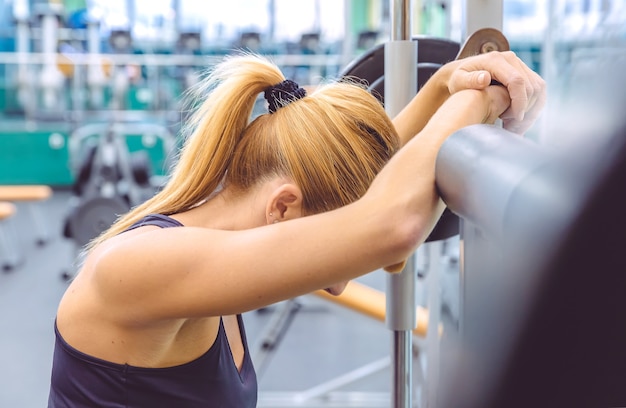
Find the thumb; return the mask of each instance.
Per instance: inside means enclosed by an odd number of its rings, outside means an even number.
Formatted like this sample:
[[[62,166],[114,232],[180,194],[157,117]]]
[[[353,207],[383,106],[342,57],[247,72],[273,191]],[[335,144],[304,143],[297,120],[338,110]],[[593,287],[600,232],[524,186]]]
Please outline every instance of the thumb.
[[[482,70],[472,71],[459,71],[455,71],[455,75],[451,78],[450,91],[453,93],[467,89],[478,89],[478,90],[487,88],[491,82],[491,74],[487,71]]]

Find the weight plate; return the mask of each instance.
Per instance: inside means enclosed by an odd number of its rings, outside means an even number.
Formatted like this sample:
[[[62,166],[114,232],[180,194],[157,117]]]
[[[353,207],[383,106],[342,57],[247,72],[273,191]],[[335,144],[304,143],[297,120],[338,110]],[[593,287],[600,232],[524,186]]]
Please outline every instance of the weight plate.
[[[79,246],[83,246],[96,237],[111,226],[118,216],[127,212],[130,208],[123,200],[116,198],[95,197],[85,201],[79,205],[70,217],[69,224],[72,238]]]
[[[439,38],[417,36],[412,39],[417,42],[418,54],[418,63],[416,67],[416,72],[418,83],[419,90],[435,71],[444,64],[455,59],[460,49],[460,45],[456,42]],[[380,44],[364,54],[348,65],[340,77],[358,78],[365,81],[368,86],[368,90],[384,104],[384,44]],[[459,234],[459,221],[458,217],[447,208],[426,241],[436,241],[446,239]]]

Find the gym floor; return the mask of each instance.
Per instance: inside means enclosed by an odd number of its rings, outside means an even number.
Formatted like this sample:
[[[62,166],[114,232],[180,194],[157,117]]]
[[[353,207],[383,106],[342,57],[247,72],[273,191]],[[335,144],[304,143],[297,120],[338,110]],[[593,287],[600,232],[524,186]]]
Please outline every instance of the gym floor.
[[[263,364],[257,364],[259,380],[259,407],[298,406],[389,406],[391,375],[387,359],[390,355],[392,334],[383,323],[323,300],[313,295],[308,295],[244,315],[249,344],[255,361],[264,356]],[[0,378],[0,407],[15,408],[46,407],[54,342],[53,325],[57,305],[68,284],[62,277],[63,273],[71,272],[76,253],[73,243],[62,236],[62,228],[70,192],[56,189],[51,199],[36,204],[45,217],[50,238],[45,245],[37,245],[37,229],[24,204],[17,204],[18,214],[0,225],[16,243],[25,261],[16,268],[0,274]],[[358,280],[382,291],[385,287],[385,272],[376,271]],[[263,354],[261,344],[270,339],[280,326],[286,329],[275,349]],[[280,311],[296,305],[291,323],[287,326],[273,325]],[[372,370],[370,374],[358,379],[359,375]],[[6,255],[0,252],[0,260]]]

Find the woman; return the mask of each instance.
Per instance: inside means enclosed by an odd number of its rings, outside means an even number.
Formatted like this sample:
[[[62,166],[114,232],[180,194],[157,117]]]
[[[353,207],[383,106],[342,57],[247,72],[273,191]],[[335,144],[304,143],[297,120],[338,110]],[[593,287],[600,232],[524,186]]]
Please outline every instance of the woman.
[[[229,58],[215,68],[202,87],[205,97],[190,122],[190,134],[166,186],[156,196],[129,212],[90,245],[83,266],[60,302],[55,327],[56,339],[49,407],[255,407],[256,382],[240,314],[322,288],[338,296],[349,280],[379,268],[402,263],[426,237],[444,208],[434,186],[434,163],[439,146],[454,130],[476,123],[490,123],[502,116],[506,127],[523,132],[533,121],[544,103],[544,82],[511,53],[494,53],[445,65],[392,123],[377,100],[356,84],[342,83],[325,84],[309,96],[293,82],[287,81],[277,67],[262,58],[250,55]],[[248,122],[256,99],[264,91],[270,111]],[[506,86],[488,86],[493,77]]]

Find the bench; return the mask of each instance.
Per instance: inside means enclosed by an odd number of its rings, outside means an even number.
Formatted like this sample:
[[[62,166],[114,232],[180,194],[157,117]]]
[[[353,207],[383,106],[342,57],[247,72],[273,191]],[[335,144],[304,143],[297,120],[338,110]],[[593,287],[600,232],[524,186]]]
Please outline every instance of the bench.
[[[16,211],[16,209],[15,205],[9,202],[1,202],[0,200],[0,221],[1,221],[14,215]]]
[[[345,307],[380,321],[385,321],[386,311],[386,297],[385,293],[355,281],[350,281],[341,295],[337,296],[332,295],[323,290],[312,292],[317,296],[334,303]],[[428,312],[425,308],[417,307],[416,312],[416,328],[412,331],[416,336],[425,337],[427,332],[428,322]]]
[[[0,256],[2,256],[2,269],[5,271],[9,271],[18,265],[20,261],[19,255],[14,247],[11,235],[13,235],[8,232],[10,225],[6,224],[6,220],[12,217],[16,213],[17,209],[13,203],[0,201]]]
[[[0,201],[13,202],[22,202],[26,203],[35,224],[36,237],[36,241],[39,245],[43,245],[51,238],[44,218],[39,208],[34,204],[49,199],[53,192],[49,186],[43,185],[0,185]]]

